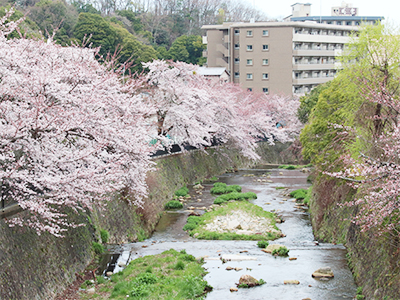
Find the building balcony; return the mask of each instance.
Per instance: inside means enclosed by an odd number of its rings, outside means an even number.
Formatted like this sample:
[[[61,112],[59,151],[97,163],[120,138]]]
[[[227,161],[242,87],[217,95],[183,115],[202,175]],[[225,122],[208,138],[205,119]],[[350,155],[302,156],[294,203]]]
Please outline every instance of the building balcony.
[[[310,77],[306,78],[303,78],[293,79],[293,84],[296,85],[306,85],[319,84],[327,82],[333,79],[335,77]]]
[[[310,70],[308,71],[319,70],[332,70],[336,69],[335,66],[335,64],[324,63],[320,64],[314,63],[309,63],[305,64],[293,64],[293,70],[305,71]]]
[[[293,51],[293,56],[331,56],[329,57],[335,56],[335,50],[328,50],[310,49],[296,49],[294,50]]]
[[[349,42],[350,41],[350,37],[346,36],[323,35],[319,35],[301,34],[293,34],[293,42],[313,42],[318,43],[323,42],[334,43],[345,44]]]

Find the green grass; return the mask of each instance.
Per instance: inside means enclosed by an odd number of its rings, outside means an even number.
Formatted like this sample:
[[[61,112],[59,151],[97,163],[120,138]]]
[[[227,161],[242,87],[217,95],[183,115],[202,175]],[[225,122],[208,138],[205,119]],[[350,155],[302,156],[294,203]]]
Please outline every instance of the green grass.
[[[242,193],[236,192],[230,192],[232,193],[224,194],[222,195],[217,197],[214,201],[214,204],[221,204],[231,200],[240,200],[257,199],[257,195],[253,192]]]
[[[239,202],[235,202],[227,203],[222,206],[217,208],[212,211],[206,213],[199,217],[193,216],[188,217],[187,222],[183,229],[188,231],[191,236],[197,235],[195,236],[199,239],[214,240],[273,240],[279,237],[279,233],[264,232],[260,234],[249,235],[239,234],[232,232],[227,232],[221,233],[205,230],[203,225],[212,222],[217,217],[231,214],[234,211],[240,210],[250,215],[270,219],[271,223],[276,230],[279,230],[275,225],[275,214],[265,211],[260,207],[251,203],[244,201]]]
[[[188,188],[187,187],[183,187],[181,188],[175,192],[175,195],[178,197],[182,196],[182,197],[186,196],[189,192]]]
[[[283,169],[292,170],[296,169],[309,168],[313,166],[312,164],[309,164],[305,165],[282,165],[278,166],[279,169]]]
[[[211,190],[210,189],[211,194],[225,194],[233,192],[241,192],[242,189],[241,186],[237,185],[232,185],[228,186],[224,183],[218,182],[216,182]]]
[[[207,180],[212,181],[218,181],[218,177],[214,176],[209,179]]]
[[[309,192],[305,189],[297,189],[299,190],[292,191],[290,194],[291,197],[298,199],[305,199],[308,193]]]
[[[279,190],[281,190],[287,188],[285,187],[277,187],[274,189]]]
[[[290,250],[289,250],[284,246],[280,247],[278,248],[280,249],[275,249],[272,251],[272,255],[281,256],[288,256],[288,254]]]
[[[109,233],[108,231],[104,229],[100,229],[100,236],[103,244],[106,244],[108,242],[109,238]]]
[[[257,246],[260,248],[265,248],[269,245],[268,241],[258,241]]]
[[[180,202],[176,200],[172,200],[168,202],[167,203],[165,206],[166,209],[178,209],[183,208],[183,204]]]
[[[102,244],[96,242],[92,242],[92,248],[95,253],[96,254],[100,254],[104,252],[104,248]]]
[[[147,299],[151,300],[160,299],[180,300],[189,299],[204,299],[205,293],[211,289],[207,282],[202,278],[207,274],[200,263],[196,261],[194,257],[188,254],[184,251],[179,252],[172,249],[157,255],[151,255],[139,258],[133,261],[121,272],[112,275],[111,280],[108,280],[101,284],[97,284],[96,289],[97,293],[93,295],[82,293],[82,300],[95,299],[115,299],[119,300],[126,299]]]

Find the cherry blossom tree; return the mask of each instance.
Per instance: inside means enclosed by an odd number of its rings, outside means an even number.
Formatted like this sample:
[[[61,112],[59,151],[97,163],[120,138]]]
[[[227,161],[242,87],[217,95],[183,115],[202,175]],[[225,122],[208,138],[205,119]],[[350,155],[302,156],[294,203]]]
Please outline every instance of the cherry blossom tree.
[[[399,96],[395,94],[388,88],[386,79],[379,82],[372,82],[360,79],[362,85],[361,92],[367,101],[373,104],[373,107],[379,107],[379,110],[374,109],[375,115],[370,119],[372,140],[368,140],[369,148],[359,153],[359,157],[353,157],[349,154],[344,155],[342,159],[345,170],[338,172],[325,172],[326,174],[346,181],[355,189],[359,191],[354,201],[346,202],[346,206],[358,206],[359,210],[353,221],[365,231],[375,228],[378,234],[391,233],[400,234],[400,221],[398,217],[400,206],[400,117],[400,107]],[[355,141],[362,139],[365,144],[367,137],[362,135],[356,128],[338,125],[333,126],[341,130],[341,142]]]
[[[148,87],[140,90],[142,97],[153,109],[153,134],[165,147],[175,143],[181,146],[190,145],[199,148],[211,145],[213,141],[223,144],[228,144],[241,150],[243,154],[255,160],[259,156],[255,153],[256,143],[260,138],[267,138],[272,142],[276,140],[287,141],[291,139],[293,133],[299,133],[300,125],[295,114],[298,104],[298,100],[280,96],[271,96],[248,92],[233,84],[222,83],[218,80],[213,80],[198,74],[197,66],[179,62],[154,61],[143,65],[150,70],[140,81],[148,83]],[[134,85],[129,89],[135,93],[139,92],[137,81],[134,80],[126,86]],[[277,122],[284,122],[288,125],[278,130]]]
[[[7,39],[7,35],[16,29],[17,23],[7,22],[10,11],[0,22],[0,172],[2,197],[8,197],[18,202],[21,207],[29,212],[29,218],[16,217],[8,221],[13,225],[27,225],[39,232],[46,231],[59,237],[67,227],[80,225],[70,223],[60,208],[69,207],[76,211],[90,209],[94,201],[100,201],[110,198],[110,194],[128,187],[136,196],[134,203],[140,205],[142,197],[146,195],[145,176],[150,167],[148,155],[147,135],[144,117],[148,110],[139,96],[133,96],[125,93],[119,75],[110,69],[108,64],[100,65],[95,58],[99,49],[88,49],[75,46],[63,47],[57,45],[51,40]]]

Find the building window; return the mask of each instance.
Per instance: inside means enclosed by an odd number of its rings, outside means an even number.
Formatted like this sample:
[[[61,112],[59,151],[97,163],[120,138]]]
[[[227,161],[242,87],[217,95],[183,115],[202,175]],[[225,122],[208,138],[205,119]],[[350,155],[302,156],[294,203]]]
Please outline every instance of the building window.
[[[355,24],[357,26],[361,25],[360,24],[360,22],[356,21]]]
[[[239,72],[235,72],[234,75],[235,78],[239,78]]]
[[[253,65],[253,60],[251,59],[247,59],[246,64],[249,65]]]
[[[267,30],[263,30],[263,31],[262,35],[265,36],[269,36],[269,31]]]
[[[337,21],[336,24],[338,25],[342,25],[342,22],[341,21]]]
[[[263,51],[268,51],[269,50],[269,46],[267,45],[263,45]]]
[[[264,91],[262,92],[268,94],[269,93],[269,89],[265,87],[262,89]]]
[[[262,62],[263,65],[268,65],[269,64],[269,60],[267,59],[263,59]]]
[[[251,45],[247,45],[247,51],[253,51],[253,46]]]
[[[246,75],[246,79],[251,80],[253,79],[253,74],[251,73],[247,73]]]
[[[240,31],[237,29],[234,30],[234,35],[239,35]]]
[[[248,93],[249,92],[252,92],[254,90],[251,88],[247,88]]]
[[[352,25],[352,21],[348,21],[347,20],[346,25],[351,26]]]
[[[266,80],[267,78],[268,80],[268,73],[263,73],[262,75],[262,79]]]
[[[235,58],[234,61],[235,64],[239,64],[240,60],[239,58]]]
[[[252,30],[248,30],[246,34],[248,37],[254,36],[253,35],[253,31]]]

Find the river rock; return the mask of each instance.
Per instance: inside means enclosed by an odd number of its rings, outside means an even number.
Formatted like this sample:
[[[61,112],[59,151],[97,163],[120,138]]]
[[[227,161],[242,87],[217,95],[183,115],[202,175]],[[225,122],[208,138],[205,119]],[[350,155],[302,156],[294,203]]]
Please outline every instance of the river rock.
[[[239,280],[239,284],[245,284],[249,286],[250,287],[258,285],[258,280],[251,276],[246,274],[247,275],[242,275]]]
[[[229,271],[235,269],[233,267],[227,266],[226,269],[227,270]]]
[[[112,271],[108,271],[107,273],[106,271],[106,276],[109,277],[110,277],[114,274],[113,273]]]
[[[95,292],[95,288],[93,287],[88,289],[85,291],[89,294],[94,294]]]
[[[330,267],[324,267],[315,271],[312,275],[312,277],[317,278],[333,278],[334,276],[333,272]]]
[[[261,250],[264,252],[268,253],[272,253],[274,249],[275,250],[276,249],[277,251],[280,247],[284,247],[283,245],[277,244],[270,244],[272,245],[268,245],[267,248]]]
[[[290,261],[297,260],[297,258],[295,257],[290,257],[289,259]]]
[[[194,189],[198,190],[199,189],[205,189],[203,188],[205,187],[200,184],[196,184],[198,185],[194,185],[193,188]]]
[[[297,285],[301,283],[297,280],[284,280],[284,284],[292,284]]]
[[[243,269],[244,268],[237,267],[236,266],[235,271],[239,271]]]
[[[122,268],[126,267],[126,263],[125,263],[121,261],[119,263],[118,261],[118,266]]]
[[[267,180],[268,183],[273,183],[273,181],[271,180]]]
[[[237,288],[233,287],[231,289],[230,287],[230,292],[236,292],[239,290]]]

